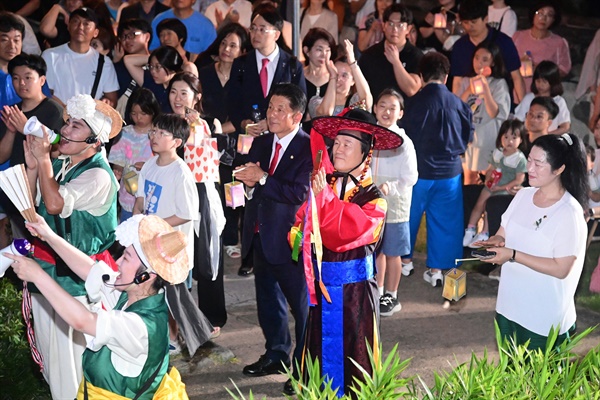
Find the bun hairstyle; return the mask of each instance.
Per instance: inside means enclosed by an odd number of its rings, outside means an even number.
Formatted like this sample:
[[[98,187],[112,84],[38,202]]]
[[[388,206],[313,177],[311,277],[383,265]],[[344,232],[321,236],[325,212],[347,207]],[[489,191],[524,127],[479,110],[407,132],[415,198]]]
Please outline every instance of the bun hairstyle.
[[[540,148],[546,153],[546,160],[550,164],[552,172],[564,165],[564,170],[560,176],[561,185],[579,202],[584,209],[588,209],[588,200],[589,186],[587,174],[587,167],[586,152],[582,142],[576,135],[568,133],[560,135],[545,135],[538,138],[534,141],[532,145]]]

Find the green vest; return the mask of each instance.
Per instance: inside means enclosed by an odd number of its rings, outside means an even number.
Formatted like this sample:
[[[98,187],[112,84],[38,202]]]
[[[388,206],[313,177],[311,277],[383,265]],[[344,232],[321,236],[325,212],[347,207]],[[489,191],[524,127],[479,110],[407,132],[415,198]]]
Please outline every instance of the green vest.
[[[127,398],[133,398],[146,382],[155,372],[160,364],[160,368],[148,390],[140,396],[138,400],[151,400],[161,381],[168,370],[169,358],[168,308],[165,299],[165,293],[160,293],[138,301],[128,307],[125,312],[132,312],[139,315],[146,325],[148,332],[148,357],[141,373],[136,378],[124,377],[116,371],[111,361],[112,351],[106,346],[95,352],[89,349],[84,350],[82,359],[84,378],[93,385]],[[114,310],[121,310],[126,303],[128,298],[127,292],[123,292]]]
[[[114,196],[110,200],[111,206],[105,214],[100,216],[95,216],[85,211],[74,210],[69,218],[70,222],[70,234],[67,233],[67,220],[55,215],[49,215],[43,200],[40,204],[37,211],[45,220],[53,231],[56,232],[74,246],[86,254],[91,255],[97,254],[109,248],[116,241],[114,232],[117,225],[117,212],[116,205],[117,183],[113,173],[101,153],[97,153],[92,157],[81,162],[68,171],[66,175],[59,184],[63,185],[73,180],[87,170],[94,168],[100,168],[108,172],[115,187]],[[73,296],[85,296],[84,281],[65,267],[59,268],[58,273],[56,266],[40,260],[36,260],[49,275],[62,287]],[[63,159],[55,159],[53,165],[54,177],[61,171]],[[32,291],[39,292],[36,288],[32,287]]]

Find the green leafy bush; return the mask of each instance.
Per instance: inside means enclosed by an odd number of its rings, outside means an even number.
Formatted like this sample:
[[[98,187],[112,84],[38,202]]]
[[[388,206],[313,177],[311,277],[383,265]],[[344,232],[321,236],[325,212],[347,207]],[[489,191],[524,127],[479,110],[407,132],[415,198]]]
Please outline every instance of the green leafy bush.
[[[470,361],[459,365],[449,372],[435,373],[433,386],[429,386],[419,377],[404,378],[401,375],[409,365],[410,360],[401,360],[397,350],[398,344],[393,348],[383,362],[375,362],[371,348],[369,352],[373,374],[368,374],[361,368],[364,374],[364,382],[355,378],[355,385],[352,389],[354,398],[368,400],[422,399],[427,400],[466,400],[470,399],[493,400],[497,399],[550,400],[600,400],[600,345],[592,349],[584,356],[577,355],[574,350],[582,339],[591,333],[592,327],[572,338],[570,342],[557,345],[556,340],[559,332],[552,331],[549,336],[545,350],[529,350],[526,346],[516,345],[511,341],[501,339],[497,326],[496,333],[499,351],[498,361],[491,359],[486,349],[482,357],[472,353]],[[306,380],[296,380],[288,370],[288,376],[299,390],[297,398],[301,400],[330,400],[337,399],[336,390],[331,388],[331,383],[320,375],[319,361],[309,359],[306,366]],[[228,391],[235,400],[246,400],[236,385],[237,394]],[[342,399],[351,399],[351,394],[346,394]],[[252,392],[249,399],[253,399]]]
[[[528,350],[526,346],[518,346],[511,340],[501,340],[497,325],[496,332],[499,351],[499,361],[490,361],[486,350],[481,358],[472,353],[471,361],[459,365],[449,373],[435,374],[434,387],[429,387],[421,380],[422,390],[413,393],[415,398],[448,400],[455,399],[484,399],[488,400],[499,399],[566,399],[600,399],[600,345],[591,350],[583,357],[578,356],[574,351],[579,342],[594,329],[590,328],[572,338],[570,342],[557,345],[558,331],[552,330],[547,341],[545,350]]]
[[[42,378],[37,365],[33,362],[27,340],[21,311],[22,295],[11,280],[7,277],[0,279],[0,386],[2,390],[1,399],[25,399],[50,398],[47,386]]]

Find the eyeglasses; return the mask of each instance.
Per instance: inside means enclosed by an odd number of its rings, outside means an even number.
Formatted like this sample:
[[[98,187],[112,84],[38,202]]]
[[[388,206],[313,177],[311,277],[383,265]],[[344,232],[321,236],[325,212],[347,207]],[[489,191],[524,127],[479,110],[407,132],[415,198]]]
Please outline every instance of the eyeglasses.
[[[162,69],[166,70],[167,69],[163,66],[159,64],[153,64],[155,65],[149,64],[147,64],[143,67],[145,71],[146,70],[153,71],[153,70],[158,71]]]
[[[249,30],[252,33],[256,33],[258,32],[262,34],[274,32],[277,30],[275,29],[269,28],[262,26],[259,27],[254,25],[250,27]]]
[[[127,34],[123,34],[120,36],[120,40],[122,41],[131,40],[142,34],[144,32],[139,31],[135,31]]]
[[[536,10],[535,15],[541,18],[553,19],[555,18],[555,14],[553,13],[546,13],[539,11],[537,11]]]
[[[544,113],[540,114],[535,114],[531,112],[527,112],[526,117],[532,119],[540,120],[544,120],[546,115]]]
[[[162,138],[169,137],[173,137],[173,134],[169,132],[167,132],[163,130],[158,130],[160,129],[152,128],[148,133],[148,137],[151,138],[157,135]]]
[[[395,29],[402,30],[406,30],[408,26],[409,25],[405,22],[395,21],[387,21],[387,23],[390,29],[394,30]]]

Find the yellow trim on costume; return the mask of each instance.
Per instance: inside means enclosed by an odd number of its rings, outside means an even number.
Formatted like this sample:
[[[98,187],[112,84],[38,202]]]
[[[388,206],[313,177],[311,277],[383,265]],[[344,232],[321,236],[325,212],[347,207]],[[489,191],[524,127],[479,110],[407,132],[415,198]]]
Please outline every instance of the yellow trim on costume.
[[[171,367],[169,372],[165,374],[153,397],[153,400],[189,400],[188,396],[185,389],[185,384],[181,381],[181,377],[178,371],[175,367]],[[128,398],[121,396],[107,390],[97,387],[88,382],[87,383],[88,400],[128,400]],[[81,383],[78,390],[77,399],[80,400],[84,399],[84,378]]]
[[[112,392],[102,388],[96,387],[89,382],[87,382],[87,386],[88,398],[90,400],[128,400],[127,398],[116,394]],[[80,384],[79,389],[77,395],[77,399],[80,400],[84,399],[84,384],[85,378],[83,378]]]

